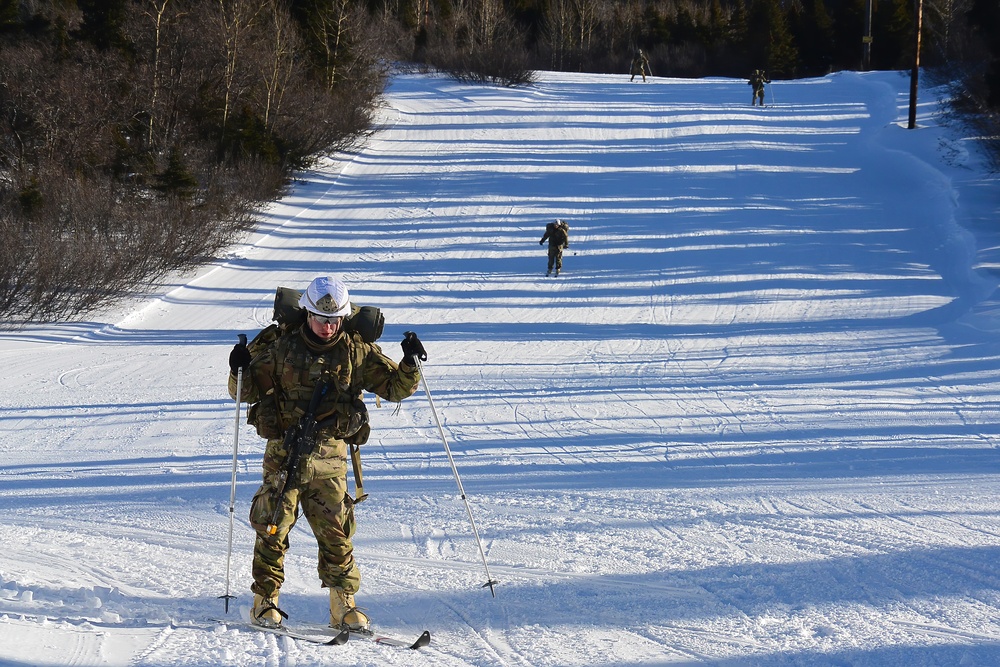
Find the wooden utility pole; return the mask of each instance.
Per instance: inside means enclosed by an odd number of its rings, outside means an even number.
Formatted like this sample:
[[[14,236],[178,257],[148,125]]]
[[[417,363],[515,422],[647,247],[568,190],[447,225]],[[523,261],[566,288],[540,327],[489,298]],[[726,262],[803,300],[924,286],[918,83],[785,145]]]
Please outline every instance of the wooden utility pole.
[[[916,112],[921,42],[922,20],[922,8],[923,0],[914,0],[915,4],[914,57],[910,82],[910,91],[909,110],[908,129],[914,129],[916,125]]]

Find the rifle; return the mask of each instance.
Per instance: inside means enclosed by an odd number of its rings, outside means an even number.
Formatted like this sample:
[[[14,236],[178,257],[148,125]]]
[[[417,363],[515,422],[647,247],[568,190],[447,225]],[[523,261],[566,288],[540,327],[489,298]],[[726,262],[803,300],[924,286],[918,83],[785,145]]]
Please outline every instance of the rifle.
[[[298,423],[289,428],[284,437],[284,448],[287,453],[284,466],[278,475],[274,498],[275,502],[272,518],[266,529],[269,535],[276,534],[282,511],[282,503],[289,480],[298,478],[299,466],[303,457],[309,455],[315,446],[315,433],[318,423],[315,418],[315,413],[322,399],[329,389],[331,381],[318,381],[306,412],[300,419]]]

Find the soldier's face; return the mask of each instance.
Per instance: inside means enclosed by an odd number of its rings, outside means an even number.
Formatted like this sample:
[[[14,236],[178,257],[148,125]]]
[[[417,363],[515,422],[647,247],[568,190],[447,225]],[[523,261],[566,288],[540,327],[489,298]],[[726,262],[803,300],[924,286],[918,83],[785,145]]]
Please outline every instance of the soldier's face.
[[[332,339],[339,331],[342,322],[342,318],[336,317],[323,317],[310,313],[308,319],[308,324],[311,330],[319,339],[324,341]]]

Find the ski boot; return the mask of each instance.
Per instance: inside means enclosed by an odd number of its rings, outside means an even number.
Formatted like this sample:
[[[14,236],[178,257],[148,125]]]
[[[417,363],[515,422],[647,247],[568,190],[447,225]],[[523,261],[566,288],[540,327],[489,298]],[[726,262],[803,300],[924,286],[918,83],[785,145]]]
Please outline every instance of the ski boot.
[[[370,619],[361,610],[356,607],[353,594],[339,587],[330,587],[330,627],[339,630],[348,630],[352,632],[370,632]]]
[[[271,598],[267,598],[255,593],[253,607],[251,611],[251,623],[262,627],[273,628],[281,627],[282,622],[282,618],[287,618],[287,615],[277,607],[278,599],[278,593]]]

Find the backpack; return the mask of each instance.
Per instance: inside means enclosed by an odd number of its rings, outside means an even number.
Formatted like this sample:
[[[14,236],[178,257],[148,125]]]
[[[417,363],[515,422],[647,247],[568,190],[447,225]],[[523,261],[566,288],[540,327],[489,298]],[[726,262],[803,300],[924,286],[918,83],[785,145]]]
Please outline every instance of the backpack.
[[[303,292],[285,287],[278,287],[274,299],[272,323],[259,332],[248,345],[251,357],[256,357],[259,352],[286,333],[293,331],[307,320],[307,310],[298,304]],[[384,327],[384,317],[379,308],[372,306],[359,306],[352,303],[352,313],[342,322],[342,330],[347,333],[360,335],[364,342],[374,343],[381,337]]]
[[[569,231],[569,227],[568,223],[564,220],[556,220],[556,221],[547,223],[546,227],[546,231],[550,234],[560,229],[568,236]]]
[[[557,233],[561,233],[563,236],[562,246],[568,247],[569,233],[569,227],[568,223],[564,220],[559,220],[555,223],[549,223],[554,225],[553,231]]]

